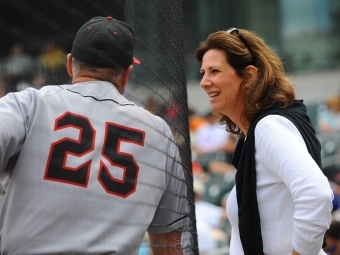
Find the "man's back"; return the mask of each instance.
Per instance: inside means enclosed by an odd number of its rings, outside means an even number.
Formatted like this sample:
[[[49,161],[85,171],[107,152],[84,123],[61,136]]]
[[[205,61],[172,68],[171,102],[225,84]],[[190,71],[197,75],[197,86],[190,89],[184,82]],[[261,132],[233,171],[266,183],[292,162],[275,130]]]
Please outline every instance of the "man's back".
[[[12,94],[0,104],[0,112],[10,108],[15,116],[8,116],[7,123],[0,124],[2,130],[6,128],[0,142],[2,157],[0,162],[3,170],[9,156],[20,152],[14,168],[11,172],[1,213],[1,254],[137,254],[139,245],[148,226],[150,231],[161,233],[166,232],[176,225],[164,226],[183,216],[187,202],[179,196],[186,196],[184,178],[177,149],[169,128],[162,119],[153,115],[124,98],[112,84],[107,82],[87,82],[68,86],[48,86],[38,91],[29,89],[16,96]],[[178,205],[178,213],[166,209],[170,200]],[[8,180],[6,174],[2,172],[2,182]],[[157,206],[166,207],[158,210],[153,221]]]

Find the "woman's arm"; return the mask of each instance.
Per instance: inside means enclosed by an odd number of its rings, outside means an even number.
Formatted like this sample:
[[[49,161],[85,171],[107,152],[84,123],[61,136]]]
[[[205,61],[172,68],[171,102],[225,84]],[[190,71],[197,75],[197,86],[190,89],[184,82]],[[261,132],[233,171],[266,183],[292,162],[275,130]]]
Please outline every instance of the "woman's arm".
[[[333,194],[328,181],[320,168],[308,152],[306,145],[300,133],[294,124],[286,118],[276,115],[271,115],[262,119],[258,124],[255,131],[257,146],[262,152],[262,157],[266,157],[267,161],[267,166],[285,185],[289,191],[295,207],[295,213],[291,216],[294,220],[294,231],[292,234],[292,241],[293,249],[303,254],[316,254],[321,250],[324,234],[330,225]]]

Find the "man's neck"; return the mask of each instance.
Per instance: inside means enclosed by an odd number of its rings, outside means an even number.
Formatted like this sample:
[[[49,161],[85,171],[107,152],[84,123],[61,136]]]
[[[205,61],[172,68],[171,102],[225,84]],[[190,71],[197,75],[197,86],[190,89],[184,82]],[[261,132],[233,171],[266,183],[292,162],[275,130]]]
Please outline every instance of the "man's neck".
[[[83,82],[94,81],[100,81],[100,80],[95,78],[83,76],[79,77],[72,78],[72,84]]]

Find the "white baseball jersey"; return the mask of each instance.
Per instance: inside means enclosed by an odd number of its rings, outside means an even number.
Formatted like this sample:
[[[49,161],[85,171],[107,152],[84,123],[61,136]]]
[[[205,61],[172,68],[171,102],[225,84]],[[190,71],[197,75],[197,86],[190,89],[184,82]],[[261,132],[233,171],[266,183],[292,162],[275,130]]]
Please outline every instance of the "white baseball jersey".
[[[123,97],[112,83],[96,81],[58,86],[46,86],[39,90],[30,88],[17,93],[11,93],[0,99],[0,177],[6,191],[0,216],[1,239],[0,244],[1,254],[137,254],[141,242],[146,231],[157,233],[165,233],[183,226],[185,220],[169,225],[188,211],[187,206],[185,178],[178,150],[170,129],[163,120]]]

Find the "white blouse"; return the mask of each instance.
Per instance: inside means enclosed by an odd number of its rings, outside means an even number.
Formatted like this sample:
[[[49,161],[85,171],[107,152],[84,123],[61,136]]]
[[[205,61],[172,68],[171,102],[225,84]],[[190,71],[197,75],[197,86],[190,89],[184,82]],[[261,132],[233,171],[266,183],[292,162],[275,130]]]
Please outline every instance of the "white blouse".
[[[268,255],[291,255],[294,248],[299,254],[318,255],[325,254],[321,248],[324,234],[330,225],[333,195],[329,182],[308,152],[306,145],[300,133],[293,123],[286,118],[278,115],[269,115],[260,120],[255,129],[255,155],[257,178],[257,195],[261,224],[264,253]],[[236,195],[236,188],[234,187],[228,199],[227,212],[232,228],[230,248],[230,255],[244,255],[239,235],[238,222],[238,209]]]

